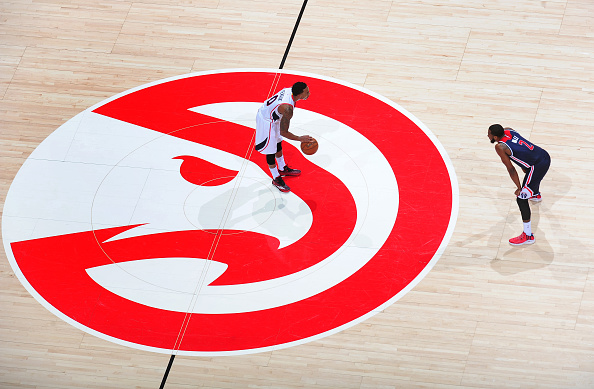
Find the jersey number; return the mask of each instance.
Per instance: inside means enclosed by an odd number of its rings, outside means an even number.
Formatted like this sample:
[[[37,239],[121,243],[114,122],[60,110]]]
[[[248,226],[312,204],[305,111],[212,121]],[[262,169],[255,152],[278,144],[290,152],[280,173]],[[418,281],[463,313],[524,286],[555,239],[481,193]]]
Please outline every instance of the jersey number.
[[[525,145],[527,147],[531,150],[535,149],[534,148],[534,146],[527,143],[522,140],[521,139],[518,143],[521,145]]]
[[[278,95],[276,95],[267,100],[266,105],[267,103],[267,106],[271,105],[272,103],[278,99]]]

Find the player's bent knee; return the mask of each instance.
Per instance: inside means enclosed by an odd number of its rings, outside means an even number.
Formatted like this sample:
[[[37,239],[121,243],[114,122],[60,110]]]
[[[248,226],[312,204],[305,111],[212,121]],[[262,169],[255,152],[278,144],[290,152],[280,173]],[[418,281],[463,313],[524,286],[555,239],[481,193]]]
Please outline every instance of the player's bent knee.
[[[521,199],[529,199],[533,194],[527,187],[523,187],[521,191],[517,197]]]
[[[267,164],[270,166],[272,166],[276,164],[275,159],[275,154],[267,154],[266,157]]]

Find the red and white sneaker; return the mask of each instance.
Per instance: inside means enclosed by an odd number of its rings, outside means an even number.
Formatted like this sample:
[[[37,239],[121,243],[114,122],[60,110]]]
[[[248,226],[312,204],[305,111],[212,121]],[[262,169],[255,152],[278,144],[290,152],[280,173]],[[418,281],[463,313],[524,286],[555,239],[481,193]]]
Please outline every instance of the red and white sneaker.
[[[295,169],[290,168],[288,165],[286,165],[283,170],[279,170],[280,175],[283,176],[298,176],[301,174],[301,170]]]
[[[542,201],[542,197],[540,193],[539,193],[537,194],[536,194],[529,198],[530,201],[535,202],[540,202]]]
[[[535,241],[534,233],[530,236],[526,235],[523,231],[520,236],[512,238],[509,241],[510,244],[515,246],[520,245],[529,244],[533,244]]]
[[[290,187],[287,186],[281,176],[280,176],[275,179],[272,180],[272,184],[276,187],[282,192],[288,192],[290,191]]]

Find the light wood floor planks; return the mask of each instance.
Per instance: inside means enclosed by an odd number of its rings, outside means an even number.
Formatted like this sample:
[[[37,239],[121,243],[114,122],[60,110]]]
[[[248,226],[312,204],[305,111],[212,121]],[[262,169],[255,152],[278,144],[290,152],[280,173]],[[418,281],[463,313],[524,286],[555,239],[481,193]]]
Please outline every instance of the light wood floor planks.
[[[310,0],[284,68],[340,78],[388,97],[415,115],[435,133],[451,157],[459,180],[460,210],[455,231],[446,251],[433,270],[408,294],[383,312],[343,332],[307,344],[278,351],[243,356],[208,358],[176,357],[166,388],[594,388],[594,171],[594,3],[590,0],[416,0],[400,1]],[[293,1],[174,0],[3,0],[0,7],[0,206],[4,203],[10,183],[29,154],[56,128],[84,109],[115,94],[154,80],[196,71],[244,67],[278,68],[302,3]],[[0,388],[158,388],[170,356],[124,348],[81,332],[47,311],[20,285],[2,251],[0,265]],[[542,185],[543,202],[532,206],[536,245],[519,248],[509,247],[507,240],[521,232],[520,216],[513,195],[513,185],[487,138],[487,127],[495,121],[514,128],[550,152],[553,164]]]

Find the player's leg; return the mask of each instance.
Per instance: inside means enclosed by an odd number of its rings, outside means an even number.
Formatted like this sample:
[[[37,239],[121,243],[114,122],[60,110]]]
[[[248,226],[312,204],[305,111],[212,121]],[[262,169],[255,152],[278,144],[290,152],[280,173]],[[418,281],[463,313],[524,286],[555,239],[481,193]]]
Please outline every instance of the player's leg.
[[[286,165],[285,161],[284,160],[282,146],[282,140],[277,143],[277,151],[275,155],[276,161],[276,163],[279,169],[279,171],[282,171]]]
[[[535,239],[534,234],[532,233],[530,220],[531,216],[531,212],[529,204],[527,198],[520,198],[519,195],[516,199],[518,206],[520,210],[523,222],[523,230],[522,234],[517,237],[512,238],[508,241],[512,245],[534,244]]]
[[[277,151],[277,144],[280,137],[279,132],[279,124],[274,122],[270,122],[266,120],[258,114],[256,121],[256,141],[255,148],[259,153],[264,154],[273,179],[272,184],[283,192],[289,192],[290,188],[285,184],[276,165],[275,154]]]
[[[510,239],[510,244],[515,245],[526,244],[530,244],[534,243],[534,236],[531,229],[531,212],[528,200],[537,202],[541,201],[540,190],[540,183],[546,174],[550,166],[550,158],[547,153],[546,157],[526,171],[526,175],[523,182],[523,187],[521,192],[517,199],[517,202],[521,213],[524,226],[523,234],[515,238]]]
[[[280,172],[278,171],[275,160],[275,155],[273,154],[266,154],[266,159],[267,163],[272,175],[273,180],[274,179],[280,176]]]
[[[538,202],[542,201],[542,197],[539,189],[540,183],[548,171],[550,164],[550,158],[547,152],[546,157],[538,162],[534,167],[534,171],[530,181],[526,184],[535,194],[529,199],[534,202]]]
[[[523,186],[519,195],[517,196],[516,201],[520,210],[523,223],[523,233],[517,237],[512,238],[508,241],[512,245],[533,244],[535,239],[531,229],[531,212],[528,200],[536,193],[529,185],[530,183],[534,183],[534,167],[524,170],[526,174],[523,181]]]
[[[297,169],[293,169],[288,166],[285,162],[283,155],[282,146],[282,141],[278,143],[277,147],[276,160],[279,171],[282,176],[299,176],[301,173],[301,171]]]
[[[282,192],[289,192],[291,188],[286,185],[277,168],[275,160],[275,154],[267,154],[266,157],[267,163],[273,177],[272,184],[276,187]]]

